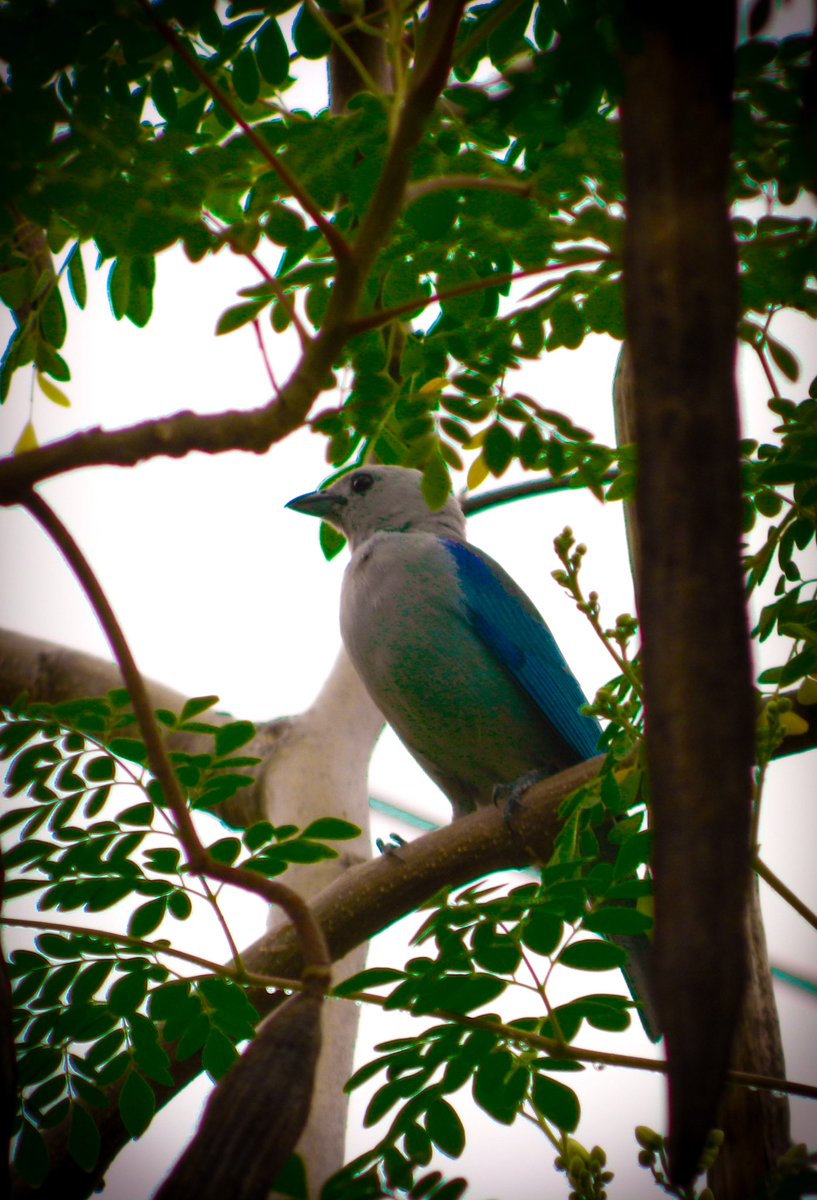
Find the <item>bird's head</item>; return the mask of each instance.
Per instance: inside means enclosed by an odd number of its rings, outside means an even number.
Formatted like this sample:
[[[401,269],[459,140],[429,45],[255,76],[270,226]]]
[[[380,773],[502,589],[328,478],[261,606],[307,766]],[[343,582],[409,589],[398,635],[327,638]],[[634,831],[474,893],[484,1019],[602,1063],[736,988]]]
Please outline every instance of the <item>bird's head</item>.
[[[391,466],[364,466],[350,472],[325,489],[299,496],[290,501],[286,507],[326,520],[346,536],[353,551],[376,532],[429,532],[441,537],[448,537],[465,540],[465,521],[456,497],[450,496],[441,510],[431,511],[423,495],[421,471]]]

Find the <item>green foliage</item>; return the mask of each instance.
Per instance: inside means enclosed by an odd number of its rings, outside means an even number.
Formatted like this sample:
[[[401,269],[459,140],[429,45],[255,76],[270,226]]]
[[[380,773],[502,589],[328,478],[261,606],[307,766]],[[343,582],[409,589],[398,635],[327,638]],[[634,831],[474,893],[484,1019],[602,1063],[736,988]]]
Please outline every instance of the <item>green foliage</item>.
[[[38,933],[30,947],[12,950],[8,966],[12,982],[20,1093],[15,1164],[32,1187],[44,1178],[48,1165],[43,1132],[68,1120],[70,1155],[88,1172],[95,1167],[100,1144],[99,1123],[103,1110],[116,1101],[128,1133],[137,1138],[151,1122],[156,1106],[155,1085],[173,1085],[169,1047],[180,1061],[196,1053],[214,1080],[221,1077],[237,1056],[236,1044],[253,1037],[257,1016],[239,969],[217,967],[176,952],[166,936],[151,938],[167,919],[182,922],[218,901],[188,868],[159,787],[144,767],[148,755],[140,738],[133,735],[134,719],[127,692],[118,689],[104,698],[50,705],[19,702],[0,723],[0,757],[7,767],[7,802],[0,819],[0,832],[17,831],[17,842],[5,852],[4,917],[14,919],[14,899],[36,900]],[[252,782],[256,758],[235,753],[255,735],[254,725],[244,720],[215,725],[200,719],[218,698],[210,696],[188,701],[180,715],[161,709],[156,715],[168,731],[200,734],[213,745],[211,753],[172,752],[173,765],[191,808],[209,813]],[[323,818],[303,830],[258,821],[235,837],[216,836],[207,849],[220,862],[236,862],[267,877],[282,875],[292,863],[316,862],[338,854],[329,843],[358,836],[358,828],[336,818]],[[108,931],[72,927],[70,917],[78,911],[109,915]],[[118,1084],[118,1100],[105,1090]]]
[[[410,1192],[417,1185],[416,1170],[427,1167],[435,1148],[452,1159],[461,1155],[465,1138],[454,1107],[456,1095],[469,1084],[475,1102],[500,1124],[512,1124],[521,1114],[539,1125],[555,1146],[577,1129],[581,1111],[576,1093],[558,1075],[585,1069],[570,1050],[582,1027],[610,1031],[627,1029],[634,1003],[618,995],[591,991],[564,1004],[551,1005],[546,996],[555,971],[569,970],[593,973],[624,966],[628,952],[605,937],[645,935],[653,921],[637,904],[648,900],[652,886],[641,870],[641,857],[623,855],[643,822],[643,801],[637,788],[629,784],[630,803],[622,799],[622,789],[599,780],[565,804],[565,835],[539,880],[504,890],[481,883],[455,893],[444,892],[428,905],[429,914],[414,940],[430,953],[410,959],[402,970],[370,968],[335,990],[341,995],[353,995],[386,985],[384,1008],[406,1010],[418,1017],[433,1015],[443,1020],[377,1047],[378,1057],[358,1070],[347,1085],[351,1091],[380,1075],[386,1078],[369,1100],[363,1123],[373,1125],[391,1113],[389,1129],[372,1148],[346,1167],[339,1180],[350,1186],[383,1179]],[[534,1011],[505,1025],[488,1007],[507,991],[535,997]],[[568,862],[565,839],[574,847]]]
[[[586,488],[605,501],[632,500],[637,478],[633,447],[611,448],[519,388],[514,369],[556,349],[577,349],[591,333],[623,339],[622,252],[624,220],[617,42],[627,42],[626,7],[595,0],[491,0],[466,7],[444,96],[421,133],[401,211],[367,267],[359,304],[339,318],[332,306],[342,268],[327,239],[327,223],[353,247],[371,208],[406,92],[399,68],[425,31],[413,8],[385,32],[398,76],[395,96],[360,93],[344,113],[293,111],[286,95],[302,60],[325,60],[331,45],[328,23],[356,6],[291,0],[161,3],[153,11],[174,30],[173,46],[139,6],[7,1],[0,8],[0,55],[10,66],[0,97],[0,143],[6,203],[0,213],[0,299],[14,311],[16,327],[0,367],[0,400],[16,371],[34,364],[46,397],[62,404],[67,326],[87,304],[87,266],[105,269],[112,315],[142,328],[151,321],[157,256],[178,244],[193,264],[226,248],[246,259],[247,282],[219,316],[215,332],[225,336],[255,321],[278,334],[295,324],[304,340],[342,321],[324,390],[337,383],[329,402],[306,418],[338,472],[368,457],[420,467],[431,506],[450,494],[450,472],[467,469],[471,489],[519,464],[562,487]],[[523,1114],[546,1131],[575,1196],[603,1197],[608,1179],[602,1152],[576,1142],[578,1098],[561,1077],[583,1068],[566,1053],[583,1028],[614,1031],[629,1025],[631,1002],[595,989],[595,973],[626,963],[619,941],[649,934],[651,835],[644,818],[647,788],[638,753],[644,713],[632,616],[602,626],[598,596],[580,586],[581,549],[567,530],[557,542],[559,581],[615,656],[618,675],[594,697],[609,761],[598,780],[565,803],[554,856],[537,881],[497,894],[480,886],[439,898],[418,937],[428,952],[397,971],[369,970],[343,990],[389,986],[385,1004],[436,1020],[425,1032],[385,1044],[349,1086],[383,1075],[366,1120],[391,1117],[385,1136],[326,1187],[325,1198],[388,1196],[455,1200],[466,1184],[426,1169],[435,1150],[457,1159],[465,1138],[453,1099],[468,1083],[478,1104],[502,1125]],[[114,1083],[127,1132],[138,1137],[154,1115],[156,1086],[171,1081],[170,1045],[220,1078],[257,1020],[241,974],[200,964],[189,978],[162,934],[215,902],[188,870],[123,692],[101,700],[15,707],[0,727],[0,754],[10,766],[0,830],[19,837],[7,856],[6,899],[37,901],[39,935],[11,956],[22,1076],[15,1164],[32,1187],[48,1172],[43,1132],[68,1118],[70,1154],[88,1172],[98,1159],[100,1117]],[[817,318],[815,221],[779,211],[813,183],[813,149],[802,113],[810,50],[808,37],[778,42],[754,38],[737,48],[732,180],[741,295],[740,337],[788,393],[772,396],[776,441],[743,445],[749,591],[774,579],[774,599],[764,603],[754,634],[783,638],[780,661],[759,678],[775,695],[817,673],[817,609],[812,568],[817,498],[817,380],[804,395],[797,357],[769,328],[783,308]],[[191,808],[214,814],[252,781],[251,724],[203,720],[213,696],[158,715],[168,733],[199,734],[207,743],[201,753],[172,752],[173,765]],[[303,830],[260,822],[243,831],[206,825],[212,857],[275,878],[290,865],[330,858],[355,829],[328,817]],[[535,962],[534,1011],[507,1027],[484,1013]],[[761,763],[789,731],[785,700],[763,710]],[[586,995],[551,1008],[545,993],[553,970],[588,979]],[[107,914],[121,935],[69,928],[78,911]],[[323,525],[320,540],[328,558],[340,550],[339,534]],[[292,1169],[283,1192],[305,1196],[303,1175]],[[279,248],[275,269],[257,269],[272,247]],[[641,1152],[660,1163],[661,1139]],[[17,449],[37,444],[29,424]]]

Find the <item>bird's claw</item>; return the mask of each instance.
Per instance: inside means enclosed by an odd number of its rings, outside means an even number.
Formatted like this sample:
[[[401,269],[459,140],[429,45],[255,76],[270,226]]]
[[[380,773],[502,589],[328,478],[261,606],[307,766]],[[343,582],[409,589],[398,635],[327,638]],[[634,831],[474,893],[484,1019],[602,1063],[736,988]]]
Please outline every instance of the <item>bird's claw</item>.
[[[510,782],[496,784],[493,793],[493,800],[494,804],[503,808],[503,819],[505,824],[511,831],[515,832],[513,822],[523,807],[524,796],[532,786],[554,773],[552,769],[539,767],[529,771]]]

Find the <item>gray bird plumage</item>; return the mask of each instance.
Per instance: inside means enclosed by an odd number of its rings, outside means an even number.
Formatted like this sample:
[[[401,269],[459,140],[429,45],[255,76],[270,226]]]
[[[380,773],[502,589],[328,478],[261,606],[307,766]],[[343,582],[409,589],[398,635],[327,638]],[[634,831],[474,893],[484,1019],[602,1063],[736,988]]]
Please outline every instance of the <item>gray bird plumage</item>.
[[[374,466],[355,469],[326,490],[296,498],[289,507],[328,520],[347,536],[353,554],[344,577],[341,601],[341,633],[349,655],[372,698],[411,753],[448,797],[457,816],[491,801],[497,784],[507,784],[535,768],[550,774],[595,753],[598,724],[578,711],[586,701],[535,606],[496,562],[466,543],[464,514],[453,496],[438,512],[431,511],[422,495],[422,474],[405,468]]]

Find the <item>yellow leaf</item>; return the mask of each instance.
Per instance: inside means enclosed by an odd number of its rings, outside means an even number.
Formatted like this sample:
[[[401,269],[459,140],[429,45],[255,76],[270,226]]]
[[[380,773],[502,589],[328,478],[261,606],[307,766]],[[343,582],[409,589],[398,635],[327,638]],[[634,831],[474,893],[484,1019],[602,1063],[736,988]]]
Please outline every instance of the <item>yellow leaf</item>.
[[[54,383],[40,372],[37,372],[37,381],[40,388],[44,395],[55,404],[66,408],[71,406],[71,402],[61,389],[57,387]]]
[[[15,455],[24,453],[38,448],[39,444],[33,424],[29,421],[24,428],[14,448]]]
[[[787,736],[797,736],[808,732],[809,726],[805,720],[797,714],[792,712],[780,713],[779,722],[781,727]]]
[[[469,469],[467,477],[467,488],[472,491],[477,489],[489,475],[489,469],[484,459],[480,454],[472,463]]]
[[[800,684],[797,694],[797,699],[802,705],[807,706],[817,704],[817,678],[810,676],[806,676]]]
[[[419,394],[424,395],[438,394],[442,392],[448,383],[447,377],[437,377],[429,380],[419,388]]]
[[[467,442],[464,443],[464,449],[476,449],[482,446],[487,436],[488,431],[487,427],[475,433]]]

